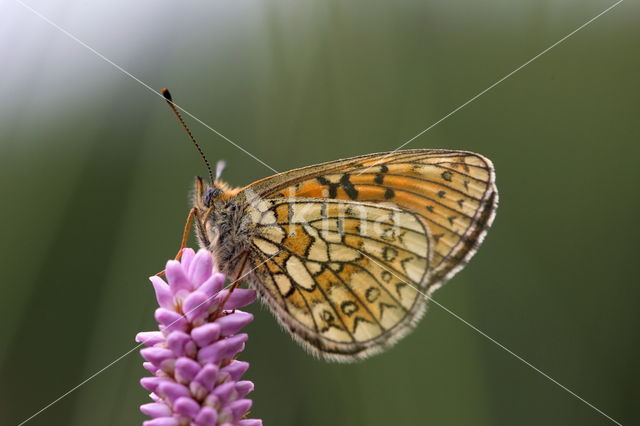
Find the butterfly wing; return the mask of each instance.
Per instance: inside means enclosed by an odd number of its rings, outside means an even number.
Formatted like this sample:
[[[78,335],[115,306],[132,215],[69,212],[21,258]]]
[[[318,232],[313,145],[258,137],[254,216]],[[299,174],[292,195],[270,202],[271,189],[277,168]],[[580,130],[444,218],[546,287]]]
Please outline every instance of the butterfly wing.
[[[374,154],[330,162],[284,172],[256,182],[240,191],[248,196],[262,199],[292,197],[306,197],[392,203],[398,207],[418,215],[425,223],[433,241],[433,285],[449,279],[467,262],[477,249],[493,220],[497,203],[494,168],[490,160],[478,154],[462,151],[417,149]]]
[[[424,225],[417,216],[391,206],[340,200],[298,199],[273,199],[261,203],[259,216],[253,240],[252,263],[258,265],[254,274],[254,285],[285,326],[317,355],[341,361],[359,358],[388,347],[408,331],[412,323],[424,312],[425,298],[411,286],[421,286],[428,281],[429,259],[429,238]]]
[[[477,249],[493,219],[497,200],[493,167],[489,160],[477,154],[461,151],[425,150],[410,150],[357,157],[294,170],[261,180],[243,189],[238,195],[250,205],[257,232],[251,255],[254,266],[264,262],[255,275],[254,284],[284,324],[315,353],[337,360],[357,359],[384,349],[408,332],[424,310],[424,296],[448,279],[464,265]],[[367,291],[379,297],[372,301],[367,298]]]

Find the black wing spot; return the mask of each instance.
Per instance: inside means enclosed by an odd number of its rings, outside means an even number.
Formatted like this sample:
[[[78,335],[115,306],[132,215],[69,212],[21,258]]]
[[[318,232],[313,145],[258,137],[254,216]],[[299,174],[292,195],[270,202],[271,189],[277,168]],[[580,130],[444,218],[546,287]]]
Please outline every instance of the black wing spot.
[[[340,183],[347,196],[353,200],[357,199],[358,197],[358,192],[355,187],[350,181],[350,176],[348,173],[344,173],[340,179]]]
[[[333,314],[329,311],[327,310],[323,310],[321,314],[321,318],[326,322],[331,325],[335,320],[335,318]]]
[[[329,180],[322,176],[320,176],[315,179],[318,181],[319,185],[320,184],[328,187],[329,191],[329,197],[332,198],[336,198],[337,196],[337,189],[340,185],[340,183],[333,183],[329,181]]]
[[[354,314],[358,309],[358,307],[354,302],[350,301],[346,301],[341,304],[341,309],[344,314],[348,316],[350,316]]]
[[[320,176],[315,179],[322,185],[330,185],[332,184],[329,180],[322,176]]]
[[[373,303],[377,300],[381,293],[379,289],[375,287],[370,287],[366,290],[365,295],[366,299],[369,303]]]
[[[446,192],[444,190],[440,190],[437,194],[440,198],[444,198],[446,196]]]
[[[451,172],[449,171],[443,171],[441,175],[442,179],[443,179],[448,182],[451,182],[452,180],[452,176],[453,176]]]
[[[394,197],[395,193],[394,193],[393,189],[389,188],[387,188],[384,194],[384,198],[386,199],[390,199]]]
[[[383,252],[383,256],[384,260],[388,262],[392,262],[397,256],[399,252],[394,248],[388,246],[384,248]]]
[[[395,229],[393,228],[388,228],[382,232],[380,236],[383,240],[391,242],[395,240]]]

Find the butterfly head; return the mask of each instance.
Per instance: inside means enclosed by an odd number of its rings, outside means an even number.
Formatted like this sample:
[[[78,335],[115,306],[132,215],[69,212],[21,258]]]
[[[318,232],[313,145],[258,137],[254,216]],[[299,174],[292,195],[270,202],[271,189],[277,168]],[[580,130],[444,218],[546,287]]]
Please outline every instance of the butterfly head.
[[[214,210],[214,211],[228,200],[237,194],[238,189],[232,187],[227,183],[218,179],[211,183],[207,182],[202,177],[197,177],[195,183],[194,206],[195,207],[203,211]]]
[[[230,187],[230,185],[220,179],[221,173],[225,166],[225,161],[219,161],[216,166],[215,179],[211,182],[206,182],[203,178],[199,177],[196,178],[195,186],[194,207],[196,207],[203,211],[210,210],[215,210],[217,205],[227,200],[235,195],[238,191]]]
[[[220,185],[216,185],[215,182],[213,184],[208,186],[202,195],[202,201],[203,205],[208,208],[215,205],[215,201],[219,200],[224,192],[224,190]]]

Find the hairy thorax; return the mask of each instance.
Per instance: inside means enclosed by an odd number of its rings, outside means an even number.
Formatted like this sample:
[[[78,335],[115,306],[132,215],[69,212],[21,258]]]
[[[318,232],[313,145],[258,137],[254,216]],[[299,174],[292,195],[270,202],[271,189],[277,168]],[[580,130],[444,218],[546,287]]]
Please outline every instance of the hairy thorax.
[[[246,205],[233,199],[218,202],[207,218],[203,218],[204,230],[198,230],[198,237],[201,247],[208,249],[212,254],[216,264],[221,271],[227,275],[232,276],[238,274],[242,256],[249,249],[253,228],[248,216],[244,212]],[[202,231],[206,232],[206,238],[202,235]]]

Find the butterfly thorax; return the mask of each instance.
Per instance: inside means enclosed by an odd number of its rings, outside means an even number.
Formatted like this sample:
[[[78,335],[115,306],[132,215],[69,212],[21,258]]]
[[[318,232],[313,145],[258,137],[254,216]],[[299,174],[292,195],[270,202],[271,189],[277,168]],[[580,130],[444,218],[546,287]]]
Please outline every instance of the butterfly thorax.
[[[199,224],[196,228],[196,233],[201,247],[205,248],[211,252],[217,265],[224,274],[231,275],[236,272],[233,267],[238,267],[238,259],[249,247],[252,236],[252,228],[250,219],[245,213],[246,203],[234,197],[239,189],[231,188],[224,182],[217,181],[212,185],[205,185],[199,177],[196,181],[193,204],[199,213]]]

